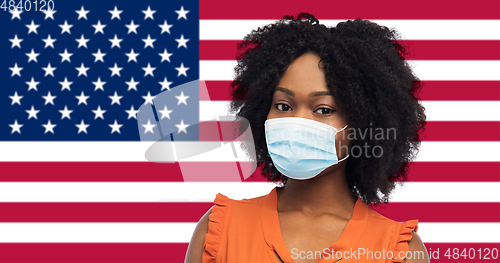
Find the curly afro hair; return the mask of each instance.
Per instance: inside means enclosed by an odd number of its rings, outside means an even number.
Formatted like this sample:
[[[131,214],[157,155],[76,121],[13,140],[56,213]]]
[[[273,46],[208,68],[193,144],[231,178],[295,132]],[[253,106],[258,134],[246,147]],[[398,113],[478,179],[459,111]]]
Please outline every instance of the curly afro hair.
[[[357,195],[366,203],[387,203],[391,192],[397,183],[406,181],[409,164],[416,156],[420,142],[419,134],[424,130],[426,118],[423,107],[419,102],[418,93],[423,84],[413,73],[405,58],[408,48],[402,44],[396,31],[367,20],[358,19],[342,22],[333,27],[322,25],[312,14],[302,13],[295,17],[287,16],[273,24],[260,27],[248,34],[238,46],[237,65],[235,69],[236,76],[231,85],[231,100],[230,109],[236,116],[246,118],[250,123],[254,139],[257,162],[262,171],[262,175],[270,181],[282,181],[285,185],[288,178],[282,174],[274,167],[266,145],[264,124],[271,106],[274,91],[281,77],[293,60],[307,52],[312,52],[320,56],[324,66],[326,82],[340,109],[346,117],[350,129],[367,130],[374,127],[386,129],[393,128],[396,132],[395,138],[390,140],[377,140],[370,136],[362,137],[358,136],[350,141],[351,147],[359,146],[382,147],[383,155],[379,158],[363,156],[347,159],[346,170],[346,178],[351,192]]]

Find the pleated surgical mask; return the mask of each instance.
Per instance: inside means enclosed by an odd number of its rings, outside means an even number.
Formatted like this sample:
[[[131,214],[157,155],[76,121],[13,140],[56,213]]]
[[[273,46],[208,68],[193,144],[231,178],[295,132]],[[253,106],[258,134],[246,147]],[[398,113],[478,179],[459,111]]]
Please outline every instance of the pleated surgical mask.
[[[339,132],[345,129],[347,125],[340,130],[324,123],[304,118],[291,117],[276,118],[265,120],[265,134],[268,151],[274,164],[278,171],[290,178],[301,180],[313,178],[327,168],[338,163],[346,159],[349,155],[339,161],[337,155],[336,150],[335,135]]]

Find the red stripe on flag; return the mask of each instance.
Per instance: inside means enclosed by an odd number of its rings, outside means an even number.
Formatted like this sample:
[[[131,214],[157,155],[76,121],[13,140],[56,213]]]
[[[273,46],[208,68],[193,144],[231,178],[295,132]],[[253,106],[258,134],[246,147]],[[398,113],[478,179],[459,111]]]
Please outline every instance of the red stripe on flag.
[[[461,101],[472,101],[483,100],[487,101],[496,100],[500,100],[500,81],[425,81],[424,79],[423,84],[424,84],[419,95],[420,99],[425,100]],[[209,97],[200,98],[203,100],[224,101],[230,101],[230,87],[231,81],[206,81],[206,86],[208,91]]]
[[[410,166],[409,174],[408,177],[411,182],[500,182],[500,162],[413,162]]]
[[[406,59],[409,60],[500,60],[500,41],[496,40],[443,40],[439,41],[421,40],[411,40],[409,41],[402,41],[402,44],[408,46],[410,53]]]
[[[398,221],[404,221],[418,218],[419,222],[440,222],[444,223],[457,222],[477,222],[481,223],[492,222],[500,222],[500,203],[415,203],[398,203],[394,202],[386,205],[381,204],[372,208],[390,219]],[[467,210],[467,214],[463,212]]]
[[[33,203],[19,202],[2,202],[0,206],[1,213],[0,222],[118,222],[196,222],[213,206],[213,202],[178,202],[174,203],[164,202],[112,202],[95,202],[91,203],[81,202],[46,203],[37,202]],[[460,223],[483,222],[500,222],[500,203],[390,203],[386,205],[375,206],[374,209],[387,217],[397,221],[404,221],[416,218],[421,222],[451,222]],[[463,211],[468,211],[464,215]]]
[[[405,40],[400,42],[409,49],[409,53],[406,59],[409,60],[500,60],[500,40]],[[237,52],[237,43],[242,42],[237,40],[201,40],[199,49],[200,53],[200,60],[235,60]]]
[[[483,121],[472,122],[448,121],[429,121],[426,125],[426,130],[421,139],[423,141],[500,141],[500,122],[496,121],[483,122]],[[465,128],[473,128],[474,130],[481,131],[480,136],[475,136],[471,133],[464,136],[464,133],[456,132],[464,129]]]
[[[84,263],[95,262],[118,263],[176,263],[183,262],[188,245],[187,243],[1,243],[2,254],[0,259],[0,263]],[[424,243],[425,246],[430,256],[439,254],[439,259],[432,257],[431,262],[436,263],[446,262],[453,263],[462,263],[497,262],[492,259],[491,249],[500,250],[500,243]],[[462,260],[444,256],[448,249],[452,250],[458,248],[460,254],[465,248],[468,252],[470,248],[475,251],[475,257],[472,259]],[[486,253],[485,248],[490,250],[489,256],[491,260],[483,259],[479,259],[479,250],[484,258]],[[453,255],[453,251],[450,251],[450,255]]]
[[[183,262],[188,245],[188,243],[0,243],[0,249],[2,252],[0,258],[0,263],[89,263],[93,262],[112,263],[178,263]]]
[[[316,4],[312,4],[308,1],[296,0],[290,0],[285,3],[281,1],[277,1],[255,0],[251,2],[243,1],[219,0],[214,1],[210,0],[202,0],[200,3],[200,19],[279,19],[286,15],[295,15],[301,12],[308,12],[313,14],[321,21],[321,19],[353,19],[359,17],[365,19],[500,19],[500,1],[494,0],[483,0],[476,4],[471,3],[467,4],[459,4],[455,1],[451,0],[436,1],[430,0],[424,0],[417,2],[392,0],[381,2],[368,0],[356,1],[323,1]]]
[[[425,100],[457,101],[496,101],[500,100],[500,81],[425,81],[424,79],[423,84],[424,84],[419,95],[420,99]]]
[[[201,217],[214,205],[210,202],[188,202],[190,203],[178,202],[173,203],[165,202],[77,202],[49,203],[43,203],[37,202],[33,203],[21,202],[1,202],[0,207],[1,215],[0,222],[198,222]]]
[[[0,182],[182,182],[183,178],[178,163],[127,162],[3,162],[0,177]],[[500,182],[500,162],[415,162],[410,165],[409,181],[416,182]],[[251,177],[245,180],[250,182],[265,181],[258,167]],[[205,163],[201,162],[191,164],[203,168]],[[224,167],[225,162],[220,162],[218,167]],[[68,171],[71,171],[71,176],[68,176]]]

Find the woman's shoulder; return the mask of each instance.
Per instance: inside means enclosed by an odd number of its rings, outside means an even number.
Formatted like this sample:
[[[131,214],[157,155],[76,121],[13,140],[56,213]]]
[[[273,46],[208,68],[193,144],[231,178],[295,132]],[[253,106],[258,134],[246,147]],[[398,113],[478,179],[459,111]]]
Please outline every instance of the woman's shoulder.
[[[237,231],[229,231],[232,233],[240,233],[247,231],[256,231],[255,226],[259,220],[257,218],[260,214],[260,208],[263,201],[267,195],[243,199],[239,200],[230,198],[223,194],[218,193],[214,201],[214,204],[208,217],[208,226],[205,237],[204,243],[203,262],[215,262],[216,256],[219,250],[225,248],[221,248],[221,244],[227,243],[228,234],[228,229],[237,228]]]
[[[414,250],[423,246],[422,242],[417,234],[419,219],[412,219],[400,222],[387,217],[370,207],[368,209],[367,232],[370,232],[370,236],[377,236],[383,239],[377,241],[386,244],[396,258],[392,262],[404,262],[402,258],[397,258],[398,255],[406,255],[406,252]]]
[[[268,194],[251,198],[238,199],[234,199],[218,192],[214,201],[214,205],[212,208],[212,213],[223,213],[226,215],[234,215],[243,213],[244,214],[252,214],[257,215],[264,200]]]

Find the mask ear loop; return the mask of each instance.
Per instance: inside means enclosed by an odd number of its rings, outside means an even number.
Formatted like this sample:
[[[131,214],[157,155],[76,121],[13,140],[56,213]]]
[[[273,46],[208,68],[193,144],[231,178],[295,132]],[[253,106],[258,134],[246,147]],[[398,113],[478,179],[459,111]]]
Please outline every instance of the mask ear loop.
[[[339,163],[344,160],[347,159],[348,156],[349,158],[350,154],[346,155],[345,157],[338,161],[338,163]]]
[[[338,161],[338,163],[344,160],[350,156],[350,154],[346,155],[345,157]],[[342,129],[338,130],[338,132],[342,131],[349,125],[346,124]]]

